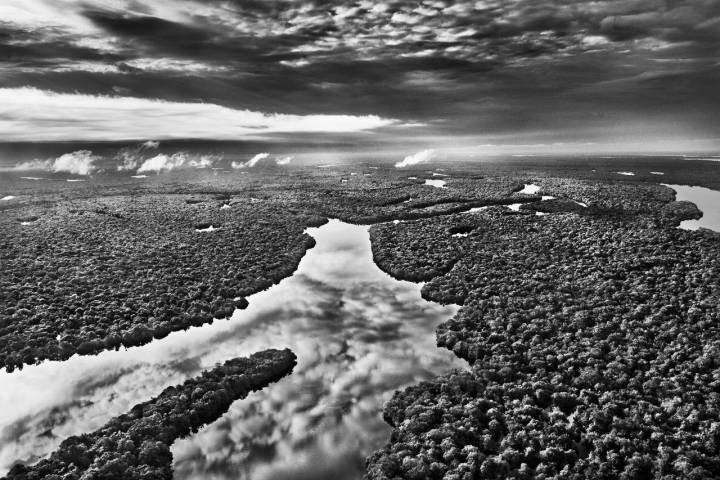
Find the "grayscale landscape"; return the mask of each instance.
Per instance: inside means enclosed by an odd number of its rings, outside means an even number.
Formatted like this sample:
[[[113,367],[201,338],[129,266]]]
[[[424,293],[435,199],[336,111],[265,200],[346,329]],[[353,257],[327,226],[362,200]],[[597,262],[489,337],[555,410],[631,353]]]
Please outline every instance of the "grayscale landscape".
[[[605,2],[294,1],[92,1],[11,0],[0,5],[0,423],[0,480],[233,480],[715,479],[720,477],[720,93],[720,7],[712,2],[669,1]]]

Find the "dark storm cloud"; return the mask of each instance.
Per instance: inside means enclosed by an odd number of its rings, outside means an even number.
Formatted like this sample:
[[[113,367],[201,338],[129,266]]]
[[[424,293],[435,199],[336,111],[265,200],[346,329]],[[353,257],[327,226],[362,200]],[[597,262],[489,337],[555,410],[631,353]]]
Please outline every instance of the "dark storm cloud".
[[[579,122],[602,129],[623,122],[636,122],[647,114],[659,121],[663,115],[686,129],[707,132],[717,127],[720,100],[711,83],[717,79],[720,38],[720,3],[712,0],[549,1],[545,0],[412,1],[227,1],[125,2],[124,8],[103,0],[72,3],[57,14],[55,22],[9,15],[0,32],[0,50],[4,55],[3,86],[27,86],[88,93],[207,101],[230,107],[299,114],[314,113],[372,114],[426,124],[444,134],[478,132],[515,132],[575,128]],[[50,0],[35,0],[39,10],[53,8]],[[665,92],[674,92],[669,102]]]
[[[150,38],[158,42],[205,42],[212,36],[208,33],[192,26],[185,25],[151,16],[129,16],[118,13],[112,13],[92,10],[85,13],[88,18],[110,34],[132,38]]]

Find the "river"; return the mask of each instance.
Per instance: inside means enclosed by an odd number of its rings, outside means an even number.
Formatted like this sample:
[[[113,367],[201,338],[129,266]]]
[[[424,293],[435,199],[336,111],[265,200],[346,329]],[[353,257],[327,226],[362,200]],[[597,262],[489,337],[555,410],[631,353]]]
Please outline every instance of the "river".
[[[75,356],[65,362],[47,362],[8,374],[0,371],[0,470],[3,474],[16,461],[32,463],[51,453],[65,437],[95,430],[112,417],[217,363],[232,358],[268,348],[291,348],[299,358],[293,374],[234,404],[226,415],[193,436],[173,444],[175,479],[350,479],[362,477],[365,457],[388,441],[390,429],[381,418],[382,406],[395,390],[466,365],[447,350],[436,348],[434,328],[456,312],[457,306],[444,307],[421,299],[419,284],[398,281],[379,270],[373,262],[367,226],[356,226],[333,220],[321,227],[307,229],[318,244],[306,253],[295,274],[270,289],[249,297],[250,307],[236,311],[231,319],[173,334],[145,346],[102,353],[96,356]]]

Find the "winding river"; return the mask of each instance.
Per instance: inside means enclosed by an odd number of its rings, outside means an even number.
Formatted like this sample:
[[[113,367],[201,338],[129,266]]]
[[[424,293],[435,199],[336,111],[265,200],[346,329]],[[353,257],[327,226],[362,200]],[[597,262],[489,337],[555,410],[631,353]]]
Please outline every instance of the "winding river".
[[[52,452],[65,437],[95,430],[109,419],[158,394],[165,387],[179,383],[220,361],[268,348],[291,348],[299,358],[294,374],[234,404],[227,414],[191,437],[173,445],[175,479],[350,479],[362,477],[365,457],[387,441],[390,429],[381,418],[382,405],[400,388],[465,365],[447,350],[435,348],[434,327],[454,314],[458,307],[428,303],[420,297],[420,285],[396,280],[379,270],[372,260],[367,226],[356,226],[334,220],[321,227],[307,229],[317,243],[302,260],[296,273],[268,290],[249,297],[249,308],[236,311],[231,319],[180,332],[141,347],[105,352],[95,356],[75,356],[65,362],[47,362],[8,374],[0,370],[0,471],[3,475],[15,461],[33,463]]]

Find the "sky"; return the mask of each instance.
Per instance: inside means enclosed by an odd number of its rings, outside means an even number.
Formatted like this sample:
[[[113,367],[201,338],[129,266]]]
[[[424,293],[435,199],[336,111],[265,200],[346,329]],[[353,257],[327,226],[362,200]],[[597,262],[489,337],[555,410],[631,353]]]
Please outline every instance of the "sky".
[[[719,151],[720,142],[720,3],[716,0],[587,0],[369,1],[183,0],[156,2],[143,0],[5,0],[0,3],[0,128],[5,142],[95,141],[201,139],[274,142],[300,138],[305,141],[334,139],[407,153],[425,149],[462,151],[471,154],[495,153]]]

